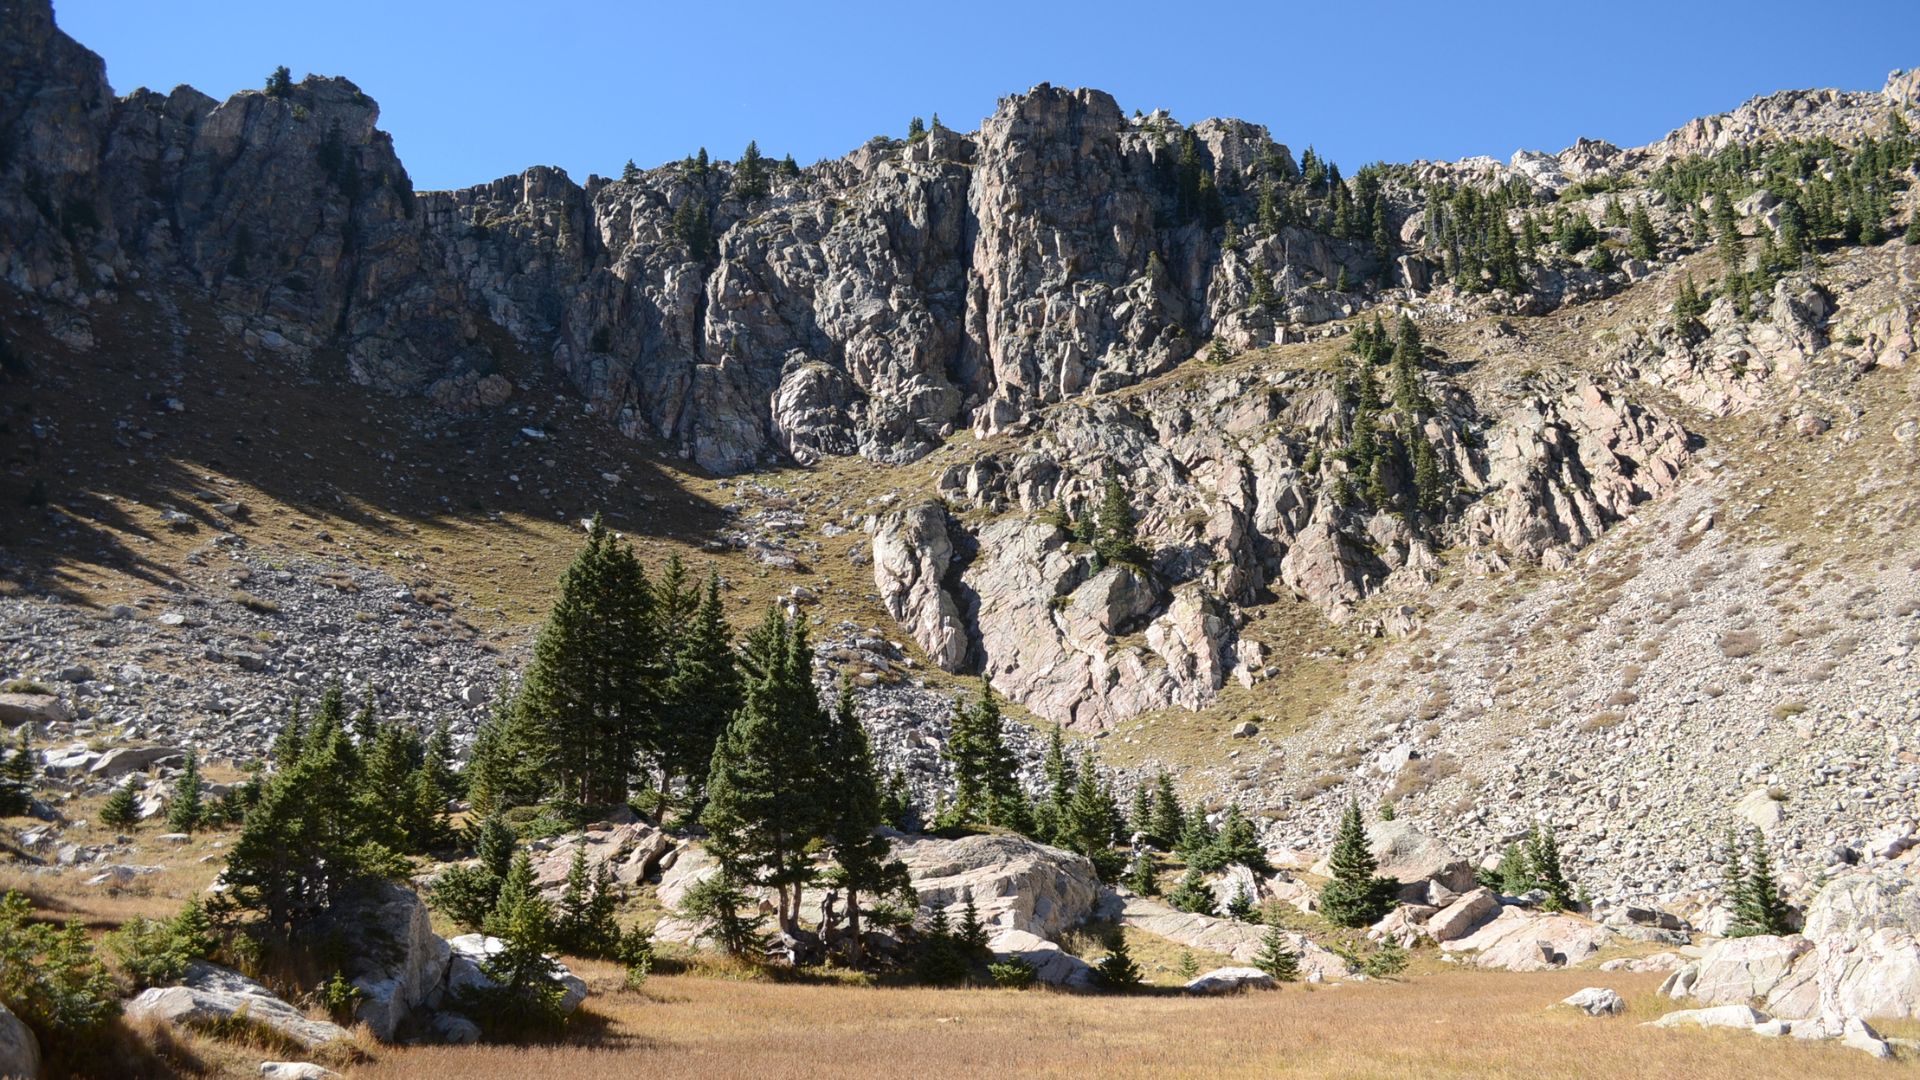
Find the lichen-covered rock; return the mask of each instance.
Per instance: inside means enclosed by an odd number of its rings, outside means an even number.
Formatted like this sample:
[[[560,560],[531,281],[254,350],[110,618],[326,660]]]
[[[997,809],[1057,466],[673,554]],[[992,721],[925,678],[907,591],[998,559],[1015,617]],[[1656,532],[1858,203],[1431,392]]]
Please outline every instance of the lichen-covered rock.
[[[151,988],[141,992],[125,1008],[127,1017],[185,1025],[208,1025],[226,1021],[244,1013],[245,1017],[309,1048],[351,1038],[349,1031],[332,1022],[312,1019],[258,983],[228,969],[197,960],[188,966],[181,985]]]

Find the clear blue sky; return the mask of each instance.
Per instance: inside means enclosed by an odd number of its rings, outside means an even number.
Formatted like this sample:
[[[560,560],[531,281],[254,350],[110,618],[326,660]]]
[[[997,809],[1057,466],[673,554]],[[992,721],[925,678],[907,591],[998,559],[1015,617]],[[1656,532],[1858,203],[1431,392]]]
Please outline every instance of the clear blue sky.
[[[1351,0],[1233,4],[975,0],[970,3],[543,3],[524,0],[328,0],[322,4],[225,0],[55,0],[58,23],[104,58],[115,91],[189,83],[217,97],[260,85],[272,67],[349,77],[379,102],[402,159],[421,189],[473,185],[538,164],[559,164],[576,178],[615,173],[629,157],[648,167],[705,147],[729,159],[749,140],[805,163],[847,152],[877,133],[903,134],[909,116],[939,114],[947,126],[970,131],[1001,97],[1043,82],[1109,90],[1126,110],[1166,107],[1184,121],[1227,115],[1265,124],[1296,152],[1310,142],[1349,170],[1366,162],[1561,149],[1583,134],[1629,145],[1653,140],[1693,116],[1725,110],[1760,92],[1818,86],[1878,90],[1890,68],[1920,65],[1920,0],[1557,3],[1356,3]]]

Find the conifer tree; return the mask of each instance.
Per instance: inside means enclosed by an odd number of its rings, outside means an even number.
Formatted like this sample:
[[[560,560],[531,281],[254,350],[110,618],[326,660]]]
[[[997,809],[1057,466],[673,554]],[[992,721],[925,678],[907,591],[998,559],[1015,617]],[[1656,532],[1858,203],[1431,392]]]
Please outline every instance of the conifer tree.
[[[1158,876],[1152,856],[1148,851],[1142,850],[1135,855],[1127,881],[1128,887],[1137,895],[1145,897],[1155,896],[1159,894]]]
[[[1377,862],[1371,852],[1368,838],[1357,802],[1350,801],[1342,819],[1329,860],[1333,876],[1320,893],[1321,913],[1338,926],[1355,927],[1367,926],[1379,920],[1395,905],[1396,881],[1376,876]]]
[[[1746,853],[1746,867],[1741,887],[1732,901],[1734,920],[1726,935],[1732,937],[1766,934],[1779,935],[1791,932],[1791,913],[1774,877],[1764,838],[1757,826],[1752,830]]]
[[[630,183],[635,182],[640,178],[641,173],[633,159],[629,158],[623,167],[621,177],[622,182]]]
[[[978,696],[970,701],[963,699],[956,702],[951,733],[942,755],[954,768],[957,795],[948,815],[953,823],[985,822],[1011,828],[1024,816],[1024,798],[1014,777],[1012,756],[1005,746],[1002,713],[991,683],[983,676]]]
[[[1214,848],[1221,864],[1241,864],[1258,874],[1267,873],[1270,869],[1263,846],[1259,840],[1257,829],[1237,803],[1232,803],[1225,813]]]
[[[856,716],[851,685],[843,681],[823,754],[836,776],[827,789],[830,849],[835,862],[837,883],[845,889],[850,961],[856,969],[862,964],[864,951],[860,896],[878,897],[899,890],[908,877],[905,864],[890,858],[889,843],[875,832],[883,822],[881,793],[868,735]]]
[[[103,805],[99,815],[100,822],[107,827],[118,829],[126,829],[134,827],[137,822],[137,804],[132,785],[123,783],[116,787]]]
[[[742,199],[760,198],[768,194],[770,189],[765,163],[755,141],[749,141],[735,170],[733,194]]]
[[[1128,992],[1139,988],[1143,980],[1140,970],[1132,959],[1123,933],[1117,929],[1109,935],[1106,943],[1107,953],[1094,968],[1093,976],[1096,983],[1104,989],[1116,992]]]
[[[1076,772],[1065,751],[1062,730],[1059,724],[1055,724],[1050,734],[1048,745],[1043,761],[1043,772],[1047,782],[1047,793],[1036,811],[1037,831],[1040,838],[1050,843],[1065,844],[1065,829],[1067,809],[1071,801]]]
[[[443,802],[458,798],[463,793],[460,778],[454,766],[455,754],[449,720],[443,715],[437,722],[434,730],[424,747],[423,769]]]
[[[1634,257],[1642,260],[1649,261],[1655,258],[1660,250],[1658,238],[1644,204],[1636,202],[1629,221],[1629,250]]]
[[[35,759],[31,744],[31,723],[26,723],[19,728],[13,750],[0,765],[0,816],[28,814],[32,807],[32,795],[35,773]]]
[[[744,882],[772,889],[777,893],[777,921],[782,933],[796,934],[800,891],[814,876],[810,846],[828,831],[830,804],[819,754],[829,727],[812,678],[812,652],[802,620],[790,624],[771,606],[761,628],[750,639],[746,663],[749,673],[744,702],[716,744],[707,786],[708,802],[700,818],[711,834],[709,845],[728,871]]]
[[[1542,906],[1545,911],[1562,911],[1571,909],[1575,901],[1572,888],[1563,872],[1556,838],[1551,826],[1536,826],[1529,840],[1529,861],[1538,888],[1547,894]]]
[[[1254,961],[1255,966],[1280,982],[1293,982],[1299,979],[1298,957],[1291,945],[1289,938],[1278,924],[1269,923],[1262,939],[1261,948]]]
[[[283,98],[290,95],[293,87],[289,67],[280,64],[270,75],[265,84],[265,91],[270,97]]]
[[[1183,948],[1176,964],[1176,973],[1183,982],[1189,982],[1195,978],[1199,972],[1198,960],[1193,954],[1190,948]]]
[[[1152,827],[1152,789],[1147,781],[1141,780],[1136,786],[1127,817],[1127,829],[1129,833],[1138,836],[1150,835]]]
[[[1204,877],[1199,869],[1190,867],[1167,898],[1168,902],[1179,911],[1200,914],[1211,914],[1215,904],[1215,898],[1206,885]]]
[[[675,209],[671,222],[673,234],[686,248],[690,259],[696,262],[707,262],[717,254],[708,207],[703,197],[688,197]]]
[[[1111,847],[1119,826],[1119,813],[1109,785],[1102,780],[1092,759],[1088,757],[1082,760],[1080,772],[1066,813],[1065,828],[1067,846],[1092,860],[1104,879],[1110,880],[1120,868],[1112,858]]]
[[[977,955],[986,952],[988,943],[988,933],[985,925],[981,920],[971,890],[967,890],[962,916],[956,935],[958,941],[968,950]]]
[[[696,805],[718,739],[742,701],[742,685],[732,642],[733,632],[724,612],[717,570],[710,569],[698,601],[677,640],[662,690],[662,713],[672,722],[659,725],[660,742],[659,753],[664,787],[684,776],[692,787]]]
[[[1148,832],[1163,849],[1170,849],[1179,843],[1186,830],[1186,815],[1170,776],[1163,768],[1157,773],[1154,784],[1152,819]]]
[[[490,986],[468,990],[460,1004],[489,1030],[501,1034],[549,1031],[564,1023],[565,1015],[559,1006],[565,990],[555,979],[557,965],[547,954],[553,943],[554,923],[552,910],[533,887],[531,866],[525,851],[517,855],[501,891],[498,905],[486,920],[486,933],[501,940],[502,950],[488,956],[481,966]]]
[[[196,752],[190,747],[186,753],[182,772],[175,782],[172,795],[168,801],[167,826],[172,832],[191,833],[202,823],[203,809],[201,786],[197,764]]]
[[[447,913],[456,923],[470,930],[477,930],[497,905],[500,891],[516,855],[517,838],[512,830],[497,813],[487,817],[472,828],[472,840],[477,859],[473,864],[457,864],[444,869],[432,884],[429,898],[434,907]]]
[[[1229,898],[1224,906],[1224,917],[1243,922],[1252,921],[1256,912],[1256,908],[1252,897],[1244,885],[1237,886],[1233,895]]]
[[[657,745],[657,700],[652,680],[659,654],[649,584],[630,547],[614,536],[596,516],[589,527],[587,542],[561,578],[559,594],[537,638],[532,659],[514,706],[551,755],[550,769],[558,799],[574,807],[602,807],[623,804],[642,748]]]
[[[1133,508],[1127,491],[1116,476],[1109,475],[1104,484],[1102,498],[1096,514],[1096,537],[1094,544],[1096,555],[1106,564],[1123,563],[1143,569],[1147,568],[1149,561],[1147,554],[1138,542]]]
[[[540,801],[548,787],[547,771],[551,756],[550,744],[529,713],[515,707],[513,699],[503,693],[495,702],[488,717],[479,725],[461,781],[474,814],[483,816]]]

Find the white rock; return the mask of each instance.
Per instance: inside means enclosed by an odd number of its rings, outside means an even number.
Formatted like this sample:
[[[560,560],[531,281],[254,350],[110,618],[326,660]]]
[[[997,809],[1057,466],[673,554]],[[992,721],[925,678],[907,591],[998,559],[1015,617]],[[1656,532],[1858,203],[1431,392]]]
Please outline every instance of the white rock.
[[[1278,989],[1278,983],[1273,976],[1258,968],[1248,967],[1225,967],[1208,971],[1185,984],[1184,989],[1190,993],[1209,995],[1229,993],[1250,989]]]
[[[1746,1005],[1724,1005],[1707,1008],[1675,1011],[1648,1023],[1652,1026],[1667,1028],[1686,1026],[1739,1028],[1750,1030],[1754,1027],[1772,1018]]]
[[[1617,992],[1609,988],[1601,987],[1587,987],[1560,1001],[1560,1005],[1580,1009],[1590,1016],[1617,1015],[1625,1010],[1625,1002]]]

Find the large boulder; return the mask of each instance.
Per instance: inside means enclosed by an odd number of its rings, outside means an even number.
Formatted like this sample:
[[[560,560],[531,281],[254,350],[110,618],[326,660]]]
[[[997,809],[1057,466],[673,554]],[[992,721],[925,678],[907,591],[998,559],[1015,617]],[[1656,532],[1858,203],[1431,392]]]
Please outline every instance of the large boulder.
[[[672,841],[660,830],[641,821],[594,828],[562,838],[532,862],[536,886],[551,898],[563,890],[576,852],[584,851],[590,880],[604,864],[618,883],[631,887],[645,880],[657,867],[662,857],[672,846]]]
[[[11,728],[28,722],[43,730],[50,723],[66,723],[70,718],[69,711],[59,697],[50,694],[10,693],[0,693],[0,726]]]
[[[125,1006],[128,1018],[191,1026],[215,1025],[243,1013],[250,1022],[266,1026],[282,1036],[310,1048],[350,1038],[350,1033],[338,1024],[310,1018],[260,984],[226,968],[198,961],[189,965],[181,985],[146,989]]]
[[[432,931],[428,910],[414,891],[388,883],[348,907],[337,922],[350,935],[349,954],[353,957],[352,982],[365,995],[355,1014],[381,1042],[391,1040],[413,1012],[426,1008],[446,976],[449,959],[449,944]]]
[[[1073,988],[1083,988],[1093,985],[1093,970],[1084,960],[1065,951],[1057,944],[1022,930],[1001,930],[991,936],[988,946],[997,961],[1022,960],[1034,969],[1036,980],[1045,984]]]
[[[1617,992],[1609,988],[1601,987],[1587,987],[1560,1001],[1561,1006],[1579,1009],[1590,1016],[1605,1016],[1616,1015],[1624,1011],[1626,1007],[1625,1002]]]
[[[173,758],[184,757],[184,751],[176,747],[152,746],[136,747],[116,747],[106,751],[88,769],[89,777],[96,780],[112,780],[128,773],[145,771],[153,764]]]
[[[0,1004],[0,1076],[34,1078],[40,1076],[41,1054],[37,1039],[30,1028],[2,1004]]]
[[[1804,937],[1762,935],[1719,941],[1709,946],[1698,960],[1671,975],[1661,989],[1670,996],[1689,998],[1707,1005],[1740,1004],[1763,999],[1771,1013],[1791,1017],[1811,1016],[1818,1006],[1818,990],[1809,977],[1814,966],[1799,962],[1813,952],[1813,944]]]
[[[1250,967],[1225,967],[1209,971],[1186,983],[1184,989],[1191,994],[1216,995],[1251,989],[1276,989],[1279,983],[1273,976],[1258,968]]]
[[[1609,930],[1588,920],[1568,915],[1538,915],[1517,907],[1506,907],[1494,918],[1469,935],[1441,944],[1443,952],[1475,952],[1474,961],[1479,967],[1519,971],[1532,971],[1562,968],[1578,963],[1602,949],[1614,937]]]
[[[1424,925],[1425,933],[1437,942],[1446,943],[1467,936],[1498,913],[1501,907],[1498,897],[1489,889],[1483,887],[1474,889],[1458,898],[1451,904],[1430,916]]]
[[[959,605],[948,588],[948,576],[956,555],[949,533],[947,512],[942,504],[931,501],[883,516],[874,525],[871,547],[875,586],[889,613],[912,635],[935,665],[948,672],[960,670],[969,656],[969,635]]]
[[[956,912],[971,897],[983,922],[991,928],[1025,931],[1050,940],[1088,917],[1099,898],[1100,886],[1091,864],[1086,858],[1021,837],[1009,835],[975,835],[953,840],[924,836],[896,836],[892,853],[906,864],[921,906]]]
[[[1714,1007],[1671,1012],[1649,1023],[1653,1026],[1667,1028],[1688,1026],[1745,1029],[1749,1030],[1769,1020],[1767,1015],[1745,1005],[1723,1005]]]
[[[1378,864],[1378,874],[1402,882],[1403,899],[1418,903],[1426,897],[1426,882],[1436,882],[1456,893],[1464,893],[1476,887],[1471,864],[1440,841],[1403,820],[1373,822],[1368,828],[1369,848]],[[1317,876],[1332,877],[1329,861],[1323,858],[1312,870]]]

